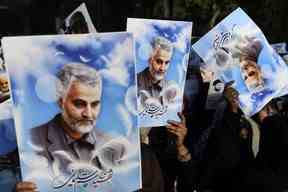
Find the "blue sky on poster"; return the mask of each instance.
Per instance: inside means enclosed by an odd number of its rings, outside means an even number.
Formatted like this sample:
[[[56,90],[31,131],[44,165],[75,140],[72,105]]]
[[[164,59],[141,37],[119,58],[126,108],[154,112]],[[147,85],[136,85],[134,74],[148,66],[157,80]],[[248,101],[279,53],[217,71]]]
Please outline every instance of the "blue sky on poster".
[[[127,31],[132,32],[134,36],[136,43],[136,69],[137,73],[140,72],[148,66],[148,59],[152,51],[151,43],[156,36],[162,36],[170,40],[173,44],[174,48],[174,52],[169,69],[167,76],[167,79],[172,79],[181,82],[183,75],[183,70],[186,70],[187,66],[187,61],[190,49],[190,45],[192,29],[192,22],[175,21],[161,20],[137,19],[133,18],[128,18],[127,25]]]
[[[127,31],[132,32],[134,36],[135,40],[136,54],[136,72],[138,73],[144,70],[148,65],[148,60],[152,52],[152,47],[151,45],[155,37],[160,36],[164,37],[171,41],[173,45],[173,54],[170,63],[168,71],[166,75],[166,80],[172,80],[177,83],[180,89],[180,95],[183,95],[184,86],[189,55],[191,42],[192,26],[192,22],[161,20],[140,19],[132,18],[128,18],[127,23]],[[168,112],[166,116],[162,116],[156,119],[140,117],[139,125],[144,127],[165,125],[168,119],[175,120],[179,120],[176,112],[181,111],[182,99],[179,99],[176,105],[170,105],[172,111]]]
[[[246,114],[251,115],[257,112],[274,97],[278,95],[280,91],[283,87],[287,86],[288,78],[287,74],[288,72],[287,66],[277,53],[272,49],[262,32],[257,26],[242,9],[238,8],[223,20],[191,47],[203,58],[206,63],[200,67],[205,70],[214,72],[216,77],[218,77],[226,82],[233,80],[236,80],[234,87],[239,91],[241,107]],[[251,95],[245,85],[239,69],[239,49],[237,48],[247,44],[247,39],[253,37],[259,39],[263,47],[258,57],[257,65],[261,67],[261,71],[263,75],[267,80],[265,86],[273,91],[260,100],[257,100],[256,104],[251,99]],[[221,66],[217,65],[215,54],[216,52],[214,47],[218,46],[223,47],[228,50],[230,55],[221,63]],[[285,89],[280,92],[285,92]]]
[[[98,70],[102,77],[103,86],[101,111],[95,127],[115,137],[124,137],[130,141],[129,149],[130,153],[126,158],[133,159],[133,163],[120,168],[115,173],[120,182],[125,179],[125,175],[131,177],[139,174],[139,136],[136,124],[136,105],[134,51],[132,33],[122,33],[109,33],[90,35],[68,35],[25,37],[15,37],[5,38],[2,42],[5,51],[4,55],[10,76],[12,95],[14,103],[14,112],[17,131],[17,135],[20,152],[24,152],[21,159],[30,159],[28,162],[37,160],[32,151],[38,148],[26,140],[29,138],[29,129],[49,121],[55,114],[59,113],[55,87],[56,78],[55,74],[65,63],[78,62],[85,63],[93,67]],[[29,170],[29,175],[26,177],[34,177],[45,168],[45,160],[40,160],[33,164],[26,164],[23,169],[28,171],[31,165],[35,167],[34,171]],[[139,178],[135,178],[133,183],[127,184],[128,189],[136,186]],[[38,169],[42,165],[43,169]]]

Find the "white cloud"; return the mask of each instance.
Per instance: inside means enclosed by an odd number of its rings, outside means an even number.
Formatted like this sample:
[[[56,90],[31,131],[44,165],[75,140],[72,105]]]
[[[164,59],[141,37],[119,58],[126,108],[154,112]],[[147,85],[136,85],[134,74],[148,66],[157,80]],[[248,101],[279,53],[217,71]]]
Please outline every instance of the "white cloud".
[[[134,37],[137,42],[143,42],[144,43],[146,39],[151,39],[148,37],[154,37],[157,33],[153,26],[151,25],[152,23],[148,20],[130,19],[129,17],[127,24],[127,30],[128,32],[132,32]],[[139,43],[141,44],[143,43]]]
[[[16,134],[18,147],[19,146],[25,145],[26,141],[27,140],[23,140],[23,135],[22,130],[23,132],[23,127],[21,126],[23,126],[21,118],[22,117],[20,112],[20,108],[18,107],[14,107],[13,109],[14,119]]]
[[[148,59],[150,56],[153,50],[153,49],[150,43],[141,43],[140,46],[137,51],[137,58],[138,58],[144,61],[148,61]]]
[[[0,104],[0,120],[9,119],[13,117],[12,110],[12,103],[10,98],[9,100],[7,100],[4,102]]]
[[[58,35],[57,38],[57,44],[59,44],[66,45],[70,50],[74,50],[78,49],[82,47],[86,47],[88,45],[86,44],[91,44],[91,41],[96,39],[96,36],[98,35],[92,34],[74,34],[72,35]]]
[[[133,43],[131,38],[126,38],[123,42],[119,43],[117,43],[113,49],[108,55],[109,61],[111,61],[107,63],[107,67],[125,67],[123,66],[127,63],[125,62],[133,61],[134,52],[133,49]]]
[[[192,30],[192,28],[191,28],[187,26],[188,27],[183,27],[181,31],[178,35],[177,40],[178,41],[174,42],[174,47],[178,49],[180,52],[185,53],[187,49],[187,42],[190,42]]]
[[[124,105],[119,104],[119,105],[116,106],[116,109],[120,118],[120,120],[126,129],[126,136],[129,136],[130,135],[132,131],[133,125],[132,119],[129,113],[125,108]]]
[[[100,161],[103,163],[104,167],[112,168],[113,172],[120,173],[124,172],[128,172],[133,168],[139,167],[139,163],[135,160],[132,160],[138,153],[139,152],[138,148],[125,138],[120,136],[120,137],[115,138],[106,143],[99,149],[97,153]],[[110,156],[112,152],[114,159],[111,159]],[[110,153],[109,157],[106,155]]]
[[[49,168],[48,161],[45,157],[34,154],[36,153],[28,152],[22,152],[21,158],[22,162],[24,162],[26,167],[29,169],[29,173],[28,171],[24,172],[27,174],[23,174],[24,180],[30,181],[34,181],[37,179],[46,179],[51,180],[52,178],[52,174],[48,174],[50,173]]]
[[[178,82],[182,82],[185,81],[186,75],[188,64],[189,57],[189,53],[188,53],[183,56],[181,65],[177,65],[178,76],[179,76]]]
[[[39,38],[35,39],[32,37],[27,37],[25,38],[15,38],[7,39],[5,48],[6,60],[8,68],[9,74],[13,74],[13,79],[19,83],[23,83],[24,85],[23,79],[25,75],[30,74],[37,78],[41,77],[47,73],[47,69],[50,67],[42,63],[47,63],[51,64],[55,63],[55,55],[62,56],[57,53],[55,49],[48,46],[49,38],[45,39],[46,40]]]
[[[184,72],[182,65],[179,65],[178,63],[177,67],[178,77],[179,77],[178,82],[181,82],[182,83],[185,76],[184,75],[185,70]]]
[[[44,102],[48,103],[52,103],[57,101],[57,95],[56,86],[55,86],[57,81],[59,81],[59,79],[54,75],[47,74],[43,76],[38,78],[35,87],[35,91],[39,99],[40,99]]]
[[[129,80],[128,66],[125,65],[128,63],[134,63],[133,44],[132,40],[130,38],[126,38],[123,42],[116,44],[112,51],[106,56],[101,56],[101,58],[105,63],[106,69],[101,70],[100,72],[105,78],[113,80],[114,82],[119,84],[123,86],[128,86]]]
[[[129,75],[127,71],[125,69],[118,67],[112,67],[108,69],[103,69],[98,72],[103,76],[101,77],[103,77],[108,80],[123,86],[128,86]]]
[[[128,88],[125,96],[125,106],[127,107],[128,111],[134,115],[137,115],[137,93],[136,86],[132,86]]]

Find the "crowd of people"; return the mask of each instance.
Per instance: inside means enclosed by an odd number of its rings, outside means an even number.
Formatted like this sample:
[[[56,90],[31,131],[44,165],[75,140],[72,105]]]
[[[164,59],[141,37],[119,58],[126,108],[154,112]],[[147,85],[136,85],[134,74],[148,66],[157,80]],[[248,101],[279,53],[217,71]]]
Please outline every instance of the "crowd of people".
[[[267,104],[256,114],[251,117],[246,116],[239,107],[239,93],[232,86],[233,82],[226,83],[221,101],[217,105],[216,109],[210,110],[205,110],[205,102],[208,92],[208,84],[203,82],[199,66],[190,63],[188,68],[187,81],[192,84],[185,91],[190,93],[183,98],[183,111],[178,114],[180,121],[168,121],[166,126],[141,129],[141,155],[143,188],[139,191],[146,192],[246,192],[252,191],[271,192],[283,192],[288,191],[288,155],[285,151],[288,146],[288,113],[285,97],[275,98]],[[19,192],[34,192],[38,191],[36,184],[32,181],[22,181],[19,176],[19,160],[16,145],[15,133],[8,130],[14,130],[14,125],[12,117],[0,121],[0,144],[3,140],[7,146],[10,141],[9,151],[0,151],[0,187],[6,192],[14,191]],[[149,65],[142,73],[138,75],[138,79],[147,78],[140,87],[147,89],[152,86],[151,95],[158,95],[164,85],[165,75],[171,57],[168,46],[159,46],[149,60]],[[68,114],[71,108],[69,98],[63,98],[59,103],[63,112],[62,119],[51,120],[66,124],[67,129],[63,129],[71,134],[73,115],[79,114]],[[5,104],[10,98],[6,77],[0,74],[0,87],[1,105]],[[250,56],[249,62],[243,58],[241,62],[246,83],[252,82],[246,72],[249,67],[257,66]],[[48,148],[46,143],[42,143],[48,139],[42,139],[44,132],[39,129],[46,129],[46,124],[36,130],[35,137],[43,145]],[[94,101],[94,94],[89,101],[81,101],[86,105],[97,107],[98,100]],[[99,111],[95,110],[89,113],[93,121],[97,116]],[[88,159],[90,151],[86,150],[84,155],[80,153],[79,157]],[[87,85],[76,84],[70,88],[79,89]],[[81,133],[72,138],[75,140],[83,140]],[[48,150],[44,153],[51,159],[55,159]],[[73,28],[69,29],[66,33],[74,33]],[[99,91],[97,86],[94,91],[96,96]],[[82,144],[73,148],[83,148]],[[192,58],[189,62],[196,62]],[[283,105],[278,105],[280,100]],[[55,133],[55,138],[60,135]],[[76,129],[82,125],[76,125]],[[258,84],[253,86],[257,88]]]
[[[160,127],[153,127],[149,129],[145,129],[145,134],[141,133],[141,148],[142,170],[143,188],[139,191],[164,192],[191,192],[195,191],[204,192],[220,192],[224,191],[237,192],[250,191],[285,192],[288,188],[288,155],[284,152],[288,144],[287,113],[285,106],[285,96],[274,99],[268,103],[265,107],[252,117],[245,116],[239,107],[239,93],[232,86],[233,82],[226,83],[222,97],[215,110],[211,111],[205,109],[205,99],[207,96],[207,83],[203,83],[200,73],[199,67],[189,67],[187,78],[196,82],[193,87],[197,93],[185,95],[183,111],[179,115],[181,122],[169,121],[166,126]],[[21,181],[16,186],[16,192],[30,191],[29,192],[37,191],[37,187],[33,181]],[[280,99],[283,105],[278,105]],[[153,54],[157,58],[159,54]]]

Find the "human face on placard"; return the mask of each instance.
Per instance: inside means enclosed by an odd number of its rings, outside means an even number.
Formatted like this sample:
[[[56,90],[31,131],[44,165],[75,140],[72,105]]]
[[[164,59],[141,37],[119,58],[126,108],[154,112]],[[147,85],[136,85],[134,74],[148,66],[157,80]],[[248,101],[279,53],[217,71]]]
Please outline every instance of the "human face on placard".
[[[168,51],[163,49],[156,49],[154,53],[150,59],[149,60],[149,70],[152,77],[154,81],[159,81],[164,79],[167,71],[169,67],[170,63],[171,56],[172,56],[171,52]]]
[[[69,87],[66,93],[67,94],[60,99],[60,106],[62,110],[62,115],[65,122],[71,130],[79,133],[84,134],[90,132],[95,126],[100,111],[101,101],[100,103],[101,95],[101,87],[98,83],[94,86],[87,85],[82,83],[78,81],[73,81]]]

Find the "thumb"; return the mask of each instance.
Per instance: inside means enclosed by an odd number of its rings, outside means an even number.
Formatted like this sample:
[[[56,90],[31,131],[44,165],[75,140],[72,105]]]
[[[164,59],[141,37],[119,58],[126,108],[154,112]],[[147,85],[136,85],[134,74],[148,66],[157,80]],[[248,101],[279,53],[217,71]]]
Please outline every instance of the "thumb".
[[[236,81],[232,80],[226,83],[225,84],[225,88],[223,89],[227,89],[227,88],[232,86],[235,82]]]
[[[186,125],[186,119],[183,113],[182,112],[178,112],[177,114],[180,119],[182,123]]]

